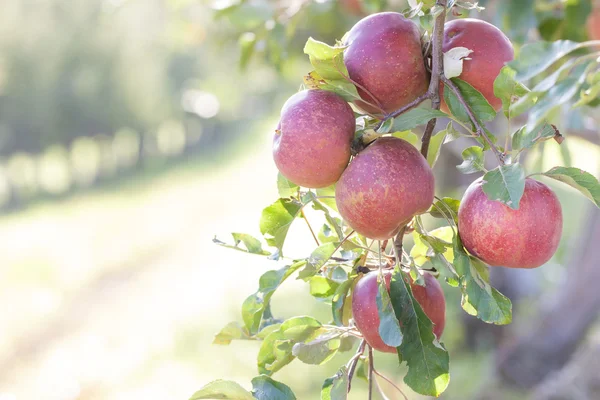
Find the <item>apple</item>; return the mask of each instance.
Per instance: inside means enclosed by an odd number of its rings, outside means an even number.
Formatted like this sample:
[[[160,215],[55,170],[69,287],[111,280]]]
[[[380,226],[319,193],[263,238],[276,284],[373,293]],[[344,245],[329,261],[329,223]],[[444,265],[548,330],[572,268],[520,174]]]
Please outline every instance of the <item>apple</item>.
[[[376,298],[378,291],[378,271],[373,271],[362,277],[355,286],[352,299],[352,308],[354,323],[369,345],[376,350],[384,352],[395,353],[397,348],[385,345],[379,334],[379,328],[380,320],[377,308]],[[424,273],[425,286],[420,286],[414,283],[410,285],[414,297],[421,306],[424,312],[433,322],[433,332],[439,340],[443,332],[445,324],[445,298],[441,286],[435,277],[428,273]],[[384,271],[384,278],[389,292],[390,286],[392,271]]]
[[[490,200],[482,190],[483,180],[479,178],[470,185],[463,197],[458,212],[458,225],[460,237],[466,249],[473,255],[492,266],[501,266],[513,268],[536,268],[547,262],[554,254],[561,238],[563,218],[560,203],[553,191],[544,184],[530,178],[526,179],[524,192],[517,210],[512,209],[498,201]]]
[[[597,4],[594,8],[590,14],[587,19],[586,26],[589,40],[600,40],[600,4]]]
[[[379,139],[358,154],[343,173],[336,186],[336,203],[341,216],[355,231],[369,238],[384,240],[392,237],[417,214],[425,212],[430,208],[434,197],[434,176],[426,160],[414,146],[402,139],[391,137],[384,137]]]
[[[391,12],[382,12],[365,17],[354,25],[348,33],[343,43],[347,46],[344,52],[344,59],[350,78],[357,83],[358,92],[363,100],[376,105],[379,103],[384,112],[389,113],[409,103],[427,91],[428,85],[428,74],[426,70],[421,47],[421,35],[416,24],[399,13]],[[382,115],[382,110],[359,100],[356,105],[368,113]]]
[[[464,60],[462,73],[458,78],[468,83],[480,92],[497,112],[502,108],[502,101],[494,95],[493,84],[503,66],[514,59],[514,50],[510,41],[502,31],[493,25],[483,20],[466,18],[448,21],[445,26],[442,50],[447,53],[451,48],[463,47],[474,51],[467,57],[471,60]],[[442,97],[441,111],[450,112]],[[443,93],[443,86],[440,91]]]
[[[309,188],[318,188],[330,186],[337,181],[349,162],[351,154],[351,144],[354,136],[355,126],[355,117],[350,105],[339,96],[331,92],[322,90],[306,90],[295,94],[287,100],[282,109],[280,121],[273,140],[273,155],[275,163],[282,175],[295,184]]]

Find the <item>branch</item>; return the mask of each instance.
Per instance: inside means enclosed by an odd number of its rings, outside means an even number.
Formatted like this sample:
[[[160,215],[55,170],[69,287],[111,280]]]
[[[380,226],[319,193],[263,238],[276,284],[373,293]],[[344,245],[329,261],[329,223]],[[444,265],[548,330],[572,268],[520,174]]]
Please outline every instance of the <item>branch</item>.
[[[368,347],[369,366],[368,379],[369,383],[368,400],[372,400],[373,390],[373,382],[374,378],[373,373],[374,369],[373,356],[373,350],[371,346]]]
[[[395,254],[398,255],[397,264],[398,262],[398,266],[400,269],[400,255],[402,254],[403,250],[403,238],[406,230],[406,226],[402,227],[394,239],[394,244]]]
[[[447,0],[437,0],[436,5],[444,8],[437,17],[435,21],[432,37],[432,53],[431,76],[430,84],[428,90],[428,95],[431,100],[433,109],[439,110],[441,102],[440,95],[440,80],[443,75],[443,53],[442,49],[444,28],[447,4]],[[431,137],[436,124],[436,119],[432,119],[428,123],[422,139],[421,152],[424,157],[427,158]]]
[[[498,149],[490,139],[479,121],[475,116],[469,104],[465,100],[457,86],[449,79],[444,76],[441,77],[443,84],[453,91],[469,117],[469,118],[475,127],[476,131],[475,134],[483,138],[490,147],[501,165],[505,164],[504,158],[506,156],[501,152]]]
[[[360,344],[355,355],[353,357],[349,362],[348,383],[347,392],[349,393],[351,389],[351,384],[354,373],[358,363],[358,361],[364,352],[366,344],[366,340],[363,339]]]

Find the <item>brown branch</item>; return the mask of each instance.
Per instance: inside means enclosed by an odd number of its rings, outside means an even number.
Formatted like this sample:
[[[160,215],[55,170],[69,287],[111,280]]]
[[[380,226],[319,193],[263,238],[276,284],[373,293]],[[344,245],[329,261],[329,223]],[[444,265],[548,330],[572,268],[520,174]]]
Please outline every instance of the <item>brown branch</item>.
[[[348,380],[347,392],[349,393],[351,389],[351,384],[353,376],[360,358],[364,352],[366,345],[366,340],[363,339],[360,344],[355,355],[353,357],[349,362],[348,365],[349,365]]]
[[[373,373],[374,369],[373,356],[373,350],[371,346],[368,347],[369,367],[368,377],[369,387],[368,396],[368,400],[372,400],[373,396],[373,379],[374,381]]]
[[[406,230],[406,226],[402,227],[394,239],[394,247],[396,255],[398,256],[397,261],[398,266],[400,269],[401,260],[401,256],[403,249],[403,238]]]
[[[504,154],[498,150],[498,149],[490,139],[486,133],[484,128],[474,114],[469,104],[467,103],[459,89],[452,81],[444,76],[441,77],[443,84],[453,91],[457,97],[457,98],[465,110],[476,130],[475,134],[483,138],[490,147],[501,165],[505,164],[504,158]]]

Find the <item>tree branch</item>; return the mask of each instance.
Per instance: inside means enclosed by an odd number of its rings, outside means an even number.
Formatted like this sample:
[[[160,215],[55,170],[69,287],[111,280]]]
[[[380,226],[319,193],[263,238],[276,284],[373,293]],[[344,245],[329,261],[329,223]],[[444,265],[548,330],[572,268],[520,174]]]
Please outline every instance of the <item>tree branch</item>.
[[[368,379],[369,383],[368,400],[372,400],[373,390],[373,382],[374,378],[373,373],[374,369],[373,356],[373,350],[371,346],[368,347],[369,366]]]
[[[498,149],[490,139],[481,124],[475,116],[469,104],[465,100],[457,86],[449,79],[444,76],[441,77],[443,84],[454,92],[458,99],[461,104],[465,110],[476,130],[475,134],[483,138],[490,147],[501,165],[505,164],[504,158],[504,154],[499,151]]]
[[[353,357],[349,362],[348,382],[347,393],[349,393],[351,389],[351,384],[353,376],[360,358],[364,352],[366,344],[366,340],[363,339],[360,344],[355,355]]]

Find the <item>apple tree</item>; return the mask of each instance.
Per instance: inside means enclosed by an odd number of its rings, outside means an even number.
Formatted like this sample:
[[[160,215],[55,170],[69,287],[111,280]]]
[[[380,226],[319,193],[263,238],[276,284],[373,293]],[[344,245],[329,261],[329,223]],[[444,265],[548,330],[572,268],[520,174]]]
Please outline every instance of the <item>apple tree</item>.
[[[324,378],[320,399],[347,399],[359,367],[365,369],[370,399],[379,388],[378,380],[392,381],[374,367],[374,351],[397,353],[398,363],[408,365],[404,383],[418,394],[440,396],[450,384],[449,355],[443,342],[446,302],[440,285],[447,285],[460,293],[462,310],[487,323],[504,326],[512,321],[512,302],[489,283],[489,268],[540,268],[555,254],[562,232],[563,216],[560,201],[544,181],[549,178],[571,186],[600,207],[600,183],[591,173],[559,165],[547,170],[527,170],[519,160],[531,149],[548,141],[559,147],[565,138],[550,116],[558,107],[587,108],[597,106],[600,91],[599,42],[569,32],[568,13],[539,29],[544,38],[516,49],[503,30],[478,18],[456,18],[481,8],[477,3],[451,0],[410,1],[410,9],[382,12],[383,3],[376,1],[341,1],[351,13],[366,15],[332,45],[310,37],[303,48],[313,68],[303,77],[302,88],[283,105],[278,126],[273,133],[273,160],[279,171],[276,183],[281,197],[263,209],[259,224],[263,240],[235,232],[232,243],[214,239],[220,245],[286,262],[284,268],[267,271],[259,280],[258,290],[242,303],[241,322],[232,322],[216,335],[215,344],[248,339],[261,341],[257,358],[258,376],[252,380],[252,392],[235,382],[220,380],[206,384],[191,399],[296,399],[291,389],[271,376],[294,360],[321,366],[339,352],[355,350],[334,376]],[[312,296],[330,303],[332,316],[325,322],[305,315],[278,321],[270,312],[271,295],[293,276],[306,282]],[[459,172],[474,177],[461,200],[437,193],[433,170],[446,144],[459,140],[464,144]],[[308,224],[316,249],[301,259],[288,259],[282,250],[292,223]],[[323,215],[324,224],[319,229],[311,225],[303,210],[309,206]],[[506,119],[510,132],[495,132],[486,123],[498,117]],[[588,25],[590,37],[597,39],[596,12]],[[439,219],[445,226],[433,230],[424,217]],[[242,49],[247,58],[256,44],[242,41]],[[486,153],[495,157],[493,169],[483,162]],[[410,236],[415,245],[407,249],[403,242]],[[252,5],[242,1],[228,11]]]

